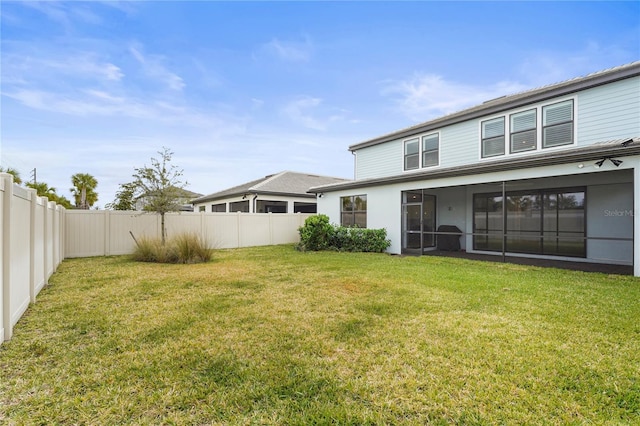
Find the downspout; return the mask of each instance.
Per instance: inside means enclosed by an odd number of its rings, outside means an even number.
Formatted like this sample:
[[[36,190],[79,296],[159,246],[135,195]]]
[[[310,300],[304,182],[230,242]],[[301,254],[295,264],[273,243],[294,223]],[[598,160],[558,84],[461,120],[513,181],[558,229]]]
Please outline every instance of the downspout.
[[[352,154],[354,158],[353,159],[353,179],[356,180],[357,161],[357,157],[355,151],[351,151]]]
[[[253,209],[253,213],[257,213],[256,208],[256,201],[258,197],[258,195],[256,192],[255,194],[252,201]]]

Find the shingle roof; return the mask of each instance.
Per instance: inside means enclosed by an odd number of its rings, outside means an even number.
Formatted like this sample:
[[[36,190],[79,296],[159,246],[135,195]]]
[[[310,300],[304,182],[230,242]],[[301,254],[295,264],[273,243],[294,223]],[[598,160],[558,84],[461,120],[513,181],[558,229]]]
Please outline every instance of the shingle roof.
[[[403,129],[366,141],[349,146],[349,150],[351,151],[414,135],[420,133],[433,130],[468,120],[501,112],[510,109],[564,95],[620,80],[640,75],[640,60],[632,63],[589,74],[584,76],[514,94],[493,99],[473,107]]]
[[[284,195],[303,197],[313,197],[308,191],[310,187],[344,182],[349,181],[346,179],[324,176],[288,171],[284,171],[276,174],[266,176],[263,178],[255,180],[221,191],[204,196],[193,200],[193,203],[200,203],[245,194],[261,194]]]

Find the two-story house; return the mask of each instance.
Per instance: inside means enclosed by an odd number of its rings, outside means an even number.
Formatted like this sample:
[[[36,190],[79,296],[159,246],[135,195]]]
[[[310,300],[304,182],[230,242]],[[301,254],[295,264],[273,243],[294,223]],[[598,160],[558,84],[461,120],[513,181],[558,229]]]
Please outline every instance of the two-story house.
[[[446,225],[458,227],[460,248],[470,253],[533,257],[634,266],[634,275],[640,276],[640,191],[640,61],[567,81],[488,101],[474,107],[350,146],[355,158],[355,180],[311,188],[318,198],[318,212],[328,215],[333,223],[387,229],[391,253],[423,253],[437,248],[439,239],[452,238],[450,233],[437,233]]]

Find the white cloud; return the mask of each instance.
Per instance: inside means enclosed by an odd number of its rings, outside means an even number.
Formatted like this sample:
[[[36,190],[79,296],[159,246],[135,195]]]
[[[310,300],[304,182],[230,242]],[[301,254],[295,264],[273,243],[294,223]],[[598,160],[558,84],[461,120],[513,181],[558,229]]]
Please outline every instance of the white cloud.
[[[303,42],[287,41],[278,40],[274,38],[263,46],[262,50],[271,55],[275,56],[280,59],[289,62],[306,62],[310,60],[313,52],[313,45],[307,37]]]
[[[163,64],[165,61],[165,57],[158,55],[145,55],[142,51],[142,47],[138,45],[134,45],[129,48],[129,51],[142,67],[145,74],[165,85],[172,90],[177,91],[181,91],[185,86],[184,80],[176,74],[168,70]]]
[[[322,102],[321,98],[303,97],[287,104],[282,110],[285,116],[294,122],[305,127],[316,130],[325,130],[326,126],[319,120],[312,116],[311,111],[315,110]]]
[[[447,80],[437,74],[417,74],[407,80],[393,81],[387,81],[382,91],[383,95],[395,98],[400,111],[414,121],[425,121],[440,116],[452,113],[497,97],[525,90],[525,85],[515,82],[500,82],[487,86],[475,86]]]

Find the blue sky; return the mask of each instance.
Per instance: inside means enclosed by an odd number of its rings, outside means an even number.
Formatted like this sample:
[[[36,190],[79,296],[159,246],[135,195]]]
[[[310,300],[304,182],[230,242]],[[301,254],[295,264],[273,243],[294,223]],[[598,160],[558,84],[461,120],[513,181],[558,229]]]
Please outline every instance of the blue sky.
[[[145,166],[164,146],[174,151],[173,164],[183,169],[189,190],[206,194],[284,170],[352,178],[354,161],[348,146],[500,96],[583,75],[640,59],[640,2],[74,2],[1,2],[1,106],[0,165],[17,169],[26,181],[35,167],[39,178],[70,199],[70,176],[77,172],[94,174],[98,181],[99,207],[113,200],[119,184],[129,182],[135,167]]]

